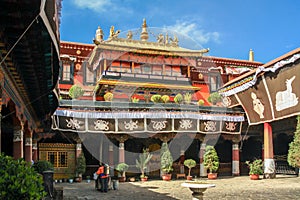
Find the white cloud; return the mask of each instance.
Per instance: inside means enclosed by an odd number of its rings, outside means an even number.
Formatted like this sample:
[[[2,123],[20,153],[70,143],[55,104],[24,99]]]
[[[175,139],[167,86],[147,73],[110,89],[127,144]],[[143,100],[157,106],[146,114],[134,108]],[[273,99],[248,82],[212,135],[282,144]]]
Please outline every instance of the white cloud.
[[[190,37],[201,44],[206,44],[209,42],[214,42],[218,43],[219,41],[220,34],[217,32],[206,32],[205,30],[198,28],[196,23],[194,23],[186,21],[176,21],[176,24],[171,26],[167,26],[166,28],[177,32]]]
[[[90,9],[97,12],[98,11],[107,11],[107,9],[113,6],[111,0],[74,0],[74,3],[77,7]]]

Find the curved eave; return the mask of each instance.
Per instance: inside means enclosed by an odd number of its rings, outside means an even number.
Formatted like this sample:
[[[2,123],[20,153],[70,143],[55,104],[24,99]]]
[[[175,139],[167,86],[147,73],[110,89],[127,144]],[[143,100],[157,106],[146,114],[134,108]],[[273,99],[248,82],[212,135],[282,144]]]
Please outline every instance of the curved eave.
[[[51,28],[40,15],[41,4],[46,3],[45,8],[41,13],[51,15],[54,11],[56,5],[56,1],[41,1],[37,0],[29,1],[15,1],[7,0],[0,2],[0,16],[1,20],[0,39],[0,49],[2,53],[1,62],[6,55],[6,58],[1,65],[1,67],[5,74],[5,79],[7,79],[13,92],[16,93],[14,101],[23,106],[30,112],[34,121],[40,121],[44,119],[46,115],[54,111],[58,104],[57,97],[52,93],[58,80],[59,70],[58,35],[55,34],[53,22]]]

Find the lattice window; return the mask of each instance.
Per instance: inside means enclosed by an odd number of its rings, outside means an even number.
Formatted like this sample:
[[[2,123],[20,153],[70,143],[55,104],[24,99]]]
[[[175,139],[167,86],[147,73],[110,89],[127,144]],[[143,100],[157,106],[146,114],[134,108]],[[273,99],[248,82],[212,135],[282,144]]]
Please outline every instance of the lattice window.
[[[70,81],[71,79],[71,65],[68,63],[63,63],[63,73],[62,80],[65,81]]]
[[[53,163],[51,164],[55,167],[57,164],[57,152],[48,152],[47,155],[47,160],[51,163]]]
[[[48,152],[47,155],[47,160],[54,165],[52,166],[56,168],[61,168],[68,167],[68,152]]]
[[[68,159],[68,153],[66,152],[58,152],[58,167],[68,167],[68,161],[67,163]]]

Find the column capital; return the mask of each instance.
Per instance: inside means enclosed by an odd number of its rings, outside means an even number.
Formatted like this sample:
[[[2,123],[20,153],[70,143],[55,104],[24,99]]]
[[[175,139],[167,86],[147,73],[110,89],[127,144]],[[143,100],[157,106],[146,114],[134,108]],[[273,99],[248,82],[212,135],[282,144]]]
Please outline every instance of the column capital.
[[[174,134],[172,133],[159,133],[154,136],[154,137],[159,139],[164,143],[166,143],[171,140],[174,136]]]

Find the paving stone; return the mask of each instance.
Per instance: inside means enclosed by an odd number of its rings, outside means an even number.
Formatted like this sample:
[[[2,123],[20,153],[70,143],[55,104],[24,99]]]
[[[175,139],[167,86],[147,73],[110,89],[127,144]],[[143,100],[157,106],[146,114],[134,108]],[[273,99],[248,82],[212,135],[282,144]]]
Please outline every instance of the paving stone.
[[[192,199],[192,192],[187,188],[181,186],[181,183],[186,181],[182,179],[169,181],[155,180],[148,179],[150,180],[146,182],[127,182],[119,184],[119,190],[110,190],[106,193],[102,193],[96,190],[95,191],[94,182],[88,183],[83,182],[70,184],[68,183],[57,183],[57,185],[62,186],[64,190],[64,199],[71,200],[94,200],[101,199],[106,200],[111,199],[126,200],[153,199],[157,200]],[[204,192],[204,200],[226,199],[234,200],[247,199],[251,200],[253,199],[257,200],[261,199],[268,200],[296,199],[300,199],[300,178],[293,176],[286,176],[282,175],[277,177],[274,179],[270,179],[250,180],[249,176],[231,177],[220,177],[216,180],[200,179],[203,181],[215,184],[217,187],[211,188]]]

